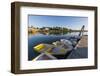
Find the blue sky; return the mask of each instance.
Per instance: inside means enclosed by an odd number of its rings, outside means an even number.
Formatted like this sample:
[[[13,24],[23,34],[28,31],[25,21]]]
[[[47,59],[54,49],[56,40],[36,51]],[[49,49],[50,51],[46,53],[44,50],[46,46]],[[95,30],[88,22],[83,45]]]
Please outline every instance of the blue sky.
[[[66,27],[70,29],[79,29],[83,26],[81,25],[85,25],[85,29],[87,30],[88,22],[88,17],[81,17],[77,16],[79,17],[75,16],[77,17],[73,16],[50,16],[36,15],[29,15],[28,18],[29,19],[28,26],[31,27],[29,26],[38,27],[56,27],[54,26],[62,27]]]

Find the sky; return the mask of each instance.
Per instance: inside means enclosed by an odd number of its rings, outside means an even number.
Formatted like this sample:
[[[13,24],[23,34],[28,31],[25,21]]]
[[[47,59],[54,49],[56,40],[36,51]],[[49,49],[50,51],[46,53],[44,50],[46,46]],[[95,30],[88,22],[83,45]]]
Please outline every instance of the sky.
[[[28,26],[31,27],[31,26],[36,27],[40,27],[38,28],[43,27],[57,27],[55,26],[62,27],[67,27],[67,28],[76,30],[81,29],[82,26],[85,25],[85,30],[89,29],[87,28],[88,24],[88,17],[84,17],[74,16],[48,16],[44,15],[46,16],[40,15],[29,15],[28,18]]]

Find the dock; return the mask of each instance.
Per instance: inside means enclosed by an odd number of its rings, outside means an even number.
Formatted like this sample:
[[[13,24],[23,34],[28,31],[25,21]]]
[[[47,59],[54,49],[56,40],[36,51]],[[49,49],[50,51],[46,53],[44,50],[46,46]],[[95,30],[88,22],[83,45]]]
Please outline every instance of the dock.
[[[76,48],[81,48],[89,46],[88,45],[88,36],[82,36],[80,40],[76,46],[75,48],[78,49]]]
[[[73,59],[84,58],[88,58],[88,36],[84,36],[86,35],[82,36],[75,48],[70,54],[67,58],[68,59]]]

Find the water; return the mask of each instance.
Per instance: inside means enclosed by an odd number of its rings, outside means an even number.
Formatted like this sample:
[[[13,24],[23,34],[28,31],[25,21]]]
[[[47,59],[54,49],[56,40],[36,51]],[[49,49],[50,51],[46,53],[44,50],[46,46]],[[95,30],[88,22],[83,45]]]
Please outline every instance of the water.
[[[46,43],[51,44],[52,42],[59,41],[61,39],[70,39],[70,37],[74,36],[78,36],[79,32],[74,33],[76,32],[72,33],[68,33],[64,35],[47,35],[39,34],[33,35],[29,35],[28,40],[28,60],[32,60],[34,58],[38,55],[40,54],[36,52],[33,48],[35,46],[41,43]]]

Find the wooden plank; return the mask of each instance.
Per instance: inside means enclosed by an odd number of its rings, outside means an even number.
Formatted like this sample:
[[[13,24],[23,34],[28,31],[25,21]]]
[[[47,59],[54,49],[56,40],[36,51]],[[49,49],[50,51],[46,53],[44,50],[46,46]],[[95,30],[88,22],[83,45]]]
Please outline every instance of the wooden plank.
[[[81,40],[79,41],[75,48],[80,48],[89,46],[88,45],[88,36],[82,36]]]

